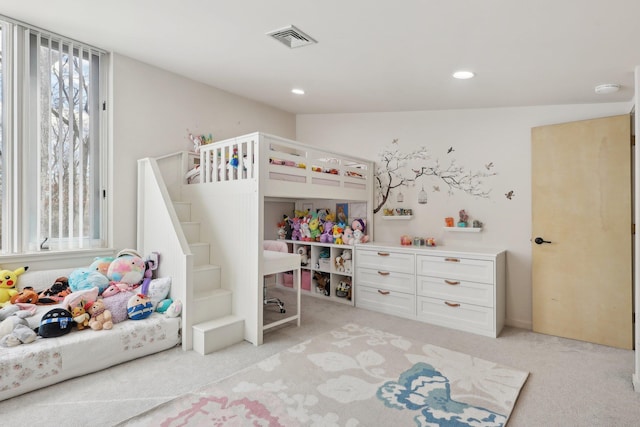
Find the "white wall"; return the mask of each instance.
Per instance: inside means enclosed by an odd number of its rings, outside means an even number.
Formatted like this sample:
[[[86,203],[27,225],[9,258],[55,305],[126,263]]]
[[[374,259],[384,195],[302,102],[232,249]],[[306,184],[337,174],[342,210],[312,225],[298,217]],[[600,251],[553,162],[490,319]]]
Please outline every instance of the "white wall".
[[[484,199],[470,196],[463,193],[447,194],[447,185],[434,178],[420,178],[415,188],[401,188],[404,198],[404,203],[396,203],[396,191],[387,206],[413,208],[414,218],[409,221],[382,221],[382,211],[375,216],[375,240],[397,242],[402,234],[425,237],[435,237],[439,245],[461,243],[503,248],[507,250],[507,324],[531,329],[532,314],[531,303],[531,226],[530,133],[532,127],[549,124],[629,113],[632,107],[630,103],[464,110],[387,113],[298,115],[296,140],[341,151],[379,162],[379,152],[397,138],[400,151],[407,152],[421,146],[428,147],[432,160],[438,160],[444,165],[454,158],[457,164],[471,170],[487,170],[485,166],[492,161],[494,165],[490,170],[497,174],[484,180],[483,188],[491,190],[490,198]],[[472,219],[479,219],[486,225],[481,233],[456,234],[443,231],[444,217],[451,216],[457,219],[459,209],[466,209]],[[416,198],[423,184],[430,198],[426,205],[419,205]],[[504,194],[512,190],[515,194],[510,201]],[[433,185],[439,186],[440,192],[434,192]],[[450,146],[455,150],[447,155]]]
[[[109,240],[114,248],[119,249],[129,247],[134,248],[136,243],[136,207],[137,159],[151,157],[183,150],[190,150],[192,146],[187,134],[187,129],[197,134],[213,134],[214,141],[258,131],[295,139],[295,117],[291,114],[188,79],[121,55],[115,54],[112,58],[112,120],[113,124],[112,143],[113,168],[110,172],[110,184],[108,190],[110,201],[110,209],[114,222]]]

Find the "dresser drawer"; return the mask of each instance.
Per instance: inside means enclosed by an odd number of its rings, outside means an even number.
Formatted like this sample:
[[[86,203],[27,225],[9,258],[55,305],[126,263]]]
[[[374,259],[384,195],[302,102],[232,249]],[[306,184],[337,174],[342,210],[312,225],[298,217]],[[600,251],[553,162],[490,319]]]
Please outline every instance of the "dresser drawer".
[[[415,308],[416,300],[414,294],[409,294],[400,292],[385,290],[358,285],[357,287],[356,302],[357,307],[371,310],[383,313],[395,315],[407,318],[415,318]]]
[[[494,283],[494,264],[492,261],[471,259],[452,256],[450,257],[438,256],[417,255],[417,274],[420,275],[432,276],[449,279],[454,279],[485,283]]]
[[[490,308],[440,299],[424,297],[417,297],[417,319],[434,324],[489,336],[495,337],[496,333],[494,325],[494,310]]]
[[[360,286],[367,286],[384,290],[390,290],[407,293],[415,294],[415,279],[413,274],[403,273],[392,271],[364,268],[358,266],[356,273],[356,285],[359,289]]]
[[[404,273],[414,274],[415,268],[415,261],[414,254],[401,253],[384,250],[362,250],[358,248],[356,250],[356,266],[366,268],[370,268],[385,271],[405,272]]]
[[[417,276],[417,295],[422,296],[436,298],[442,300],[450,300],[462,303],[467,303],[492,308],[494,305],[494,285],[465,281],[421,276]]]

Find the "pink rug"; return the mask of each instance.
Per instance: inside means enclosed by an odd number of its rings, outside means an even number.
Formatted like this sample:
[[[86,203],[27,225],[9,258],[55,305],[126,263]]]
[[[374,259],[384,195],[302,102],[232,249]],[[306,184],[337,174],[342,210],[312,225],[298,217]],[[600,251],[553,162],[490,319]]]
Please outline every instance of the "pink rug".
[[[123,425],[166,426],[463,426],[504,426],[529,374],[464,354],[427,344],[414,342],[397,335],[352,324],[339,329],[326,333],[286,350],[220,381],[161,405],[128,421]]]

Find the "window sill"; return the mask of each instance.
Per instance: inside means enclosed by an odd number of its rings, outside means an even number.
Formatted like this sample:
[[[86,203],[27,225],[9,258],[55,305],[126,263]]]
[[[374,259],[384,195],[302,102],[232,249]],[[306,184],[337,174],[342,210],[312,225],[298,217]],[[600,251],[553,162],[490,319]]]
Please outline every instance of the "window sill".
[[[115,256],[116,250],[108,248],[92,248],[88,249],[65,250],[55,251],[44,251],[28,253],[0,255],[0,266],[4,269],[18,268],[20,266],[27,266],[34,270],[39,270],[55,268],[80,266],[84,266],[88,267],[95,257],[110,256]]]

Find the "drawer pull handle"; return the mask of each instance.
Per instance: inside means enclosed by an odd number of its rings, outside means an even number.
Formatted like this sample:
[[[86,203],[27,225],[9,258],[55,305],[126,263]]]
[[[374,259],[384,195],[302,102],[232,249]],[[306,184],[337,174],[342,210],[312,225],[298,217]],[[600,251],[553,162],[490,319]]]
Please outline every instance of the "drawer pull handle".
[[[461,283],[458,281],[445,280],[445,284],[446,283],[450,285],[458,285]]]
[[[460,307],[460,304],[458,303],[452,303],[445,301],[444,303],[449,306],[452,307]]]
[[[387,256],[391,255],[387,252],[378,252],[378,254],[377,252],[378,256]]]
[[[382,295],[389,295],[390,293],[390,291],[386,290],[378,290],[378,294],[379,293]]]
[[[378,271],[378,274],[382,276],[388,276],[390,273],[386,271]]]
[[[445,261],[448,262],[459,262],[461,261],[457,258],[445,258]]]

